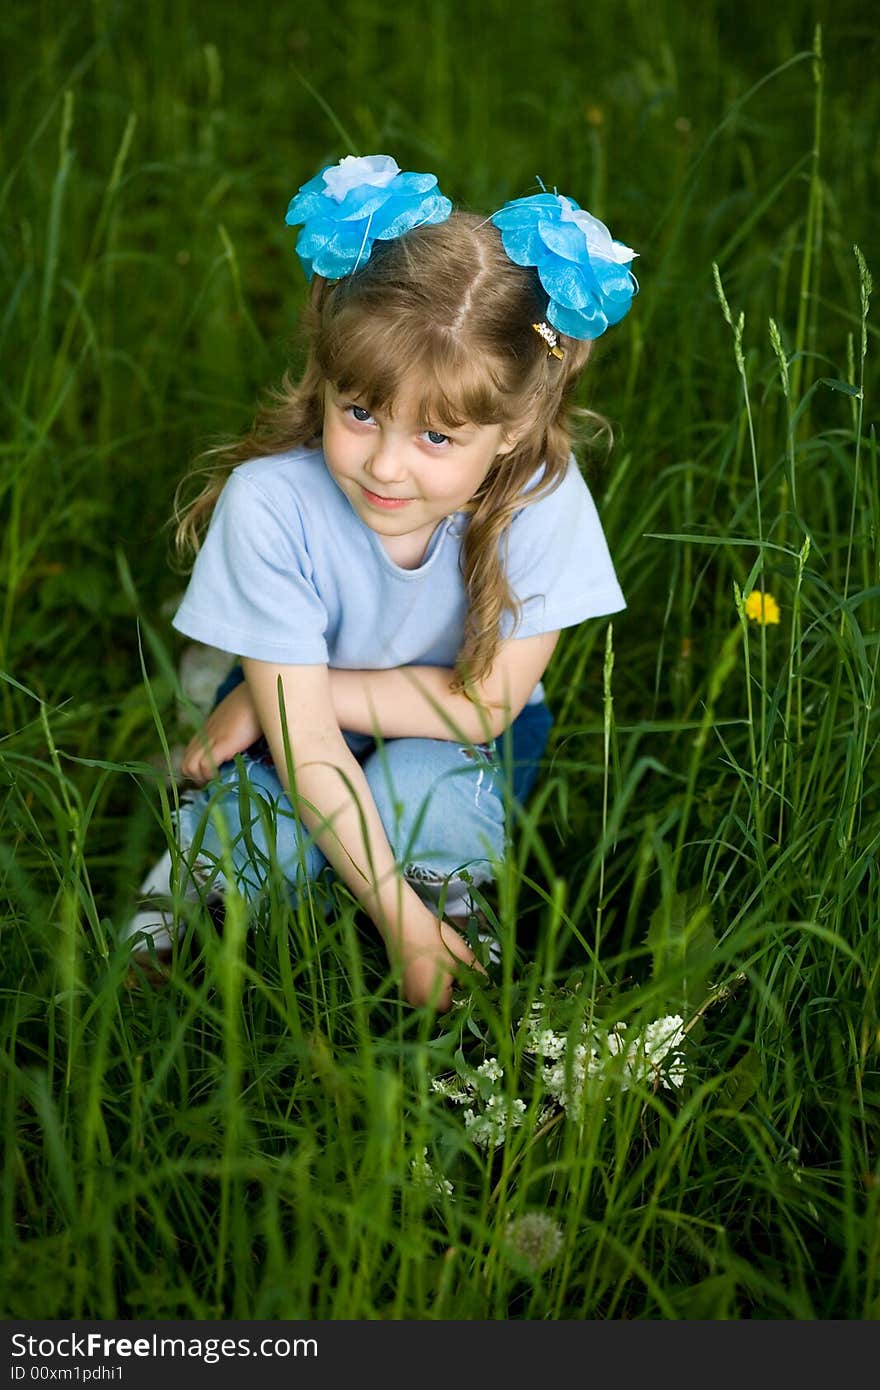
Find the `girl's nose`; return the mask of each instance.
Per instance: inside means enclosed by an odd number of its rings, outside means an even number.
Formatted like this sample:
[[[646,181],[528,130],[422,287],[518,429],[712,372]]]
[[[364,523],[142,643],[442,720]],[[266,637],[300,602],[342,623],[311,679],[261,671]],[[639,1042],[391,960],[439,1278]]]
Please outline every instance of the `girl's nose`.
[[[407,475],[403,446],[387,439],[377,441],[367,465],[367,471],[378,482],[390,483],[403,480]]]

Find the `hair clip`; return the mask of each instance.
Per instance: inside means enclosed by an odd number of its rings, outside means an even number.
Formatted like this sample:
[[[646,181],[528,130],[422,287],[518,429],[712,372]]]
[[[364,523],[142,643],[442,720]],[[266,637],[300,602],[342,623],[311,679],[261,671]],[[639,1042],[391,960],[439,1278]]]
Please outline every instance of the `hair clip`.
[[[564,350],[558,346],[557,334],[553,329],[546,321],[531,324],[534,331],[541,337],[548,347],[548,356],[551,355],[560,360],[564,359]]]

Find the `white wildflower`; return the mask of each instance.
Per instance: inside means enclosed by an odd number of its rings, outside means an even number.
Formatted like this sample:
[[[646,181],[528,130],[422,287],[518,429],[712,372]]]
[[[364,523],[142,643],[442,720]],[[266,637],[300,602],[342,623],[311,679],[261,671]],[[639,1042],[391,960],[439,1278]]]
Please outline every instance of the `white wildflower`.
[[[525,1103],[521,1099],[508,1100],[503,1094],[497,1094],[490,1097],[486,1103],[484,1113],[478,1114],[472,1107],[464,1111],[464,1122],[469,1137],[479,1147],[497,1147],[504,1142],[509,1129],[515,1128],[522,1124],[526,1109]]]
[[[683,1084],[686,1070],[681,1051],[685,1039],[684,1022],[680,1015],[662,1017],[647,1025],[633,1040],[627,1052],[627,1066],[632,1080],[652,1081],[659,1079],[665,1089],[671,1089],[670,1083],[678,1087]]]
[[[608,1050],[612,1056],[618,1055],[624,1049],[624,1042],[623,1035],[624,1029],[622,1024],[618,1023],[608,1032],[605,1040]]]
[[[534,1028],[531,1034],[527,1036],[526,1051],[530,1052],[548,1059],[556,1059],[563,1055],[567,1041],[564,1036],[556,1033],[549,1029],[542,1029]]]
[[[495,1058],[489,1058],[480,1065],[477,1069],[478,1075],[484,1076],[490,1080],[499,1080],[503,1079],[503,1069]]]
[[[626,1091],[637,1083],[660,1084],[667,1090],[681,1087],[687,1074],[682,1051],[685,1039],[683,1019],[679,1015],[661,1017],[631,1035],[622,1021],[608,1027],[583,1021],[574,1036],[565,1037],[543,1027],[545,1007],[540,1002],[532,1005],[531,1013],[523,1022],[526,1028],[526,1050],[542,1058],[541,1079],[548,1094],[573,1118],[582,1118],[586,1105],[597,1099],[609,1084]]]
[[[411,1170],[414,1181],[419,1185],[441,1194],[451,1196],[455,1187],[449,1179],[438,1177],[427,1157],[427,1148],[423,1146],[420,1157],[416,1157],[411,1160]]]
[[[684,1041],[684,1022],[681,1016],[675,1015],[662,1018],[648,1025],[644,1033],[644,1052],[651,1065],[659,1065],[670,1052],[679,1051]]]
[[[431,1089],[443,1098],[451,1100],[457,1104],[467,1103],[471,1098],[470,1092],[464,1088],[455,1080],[450,1081],[444,1078],[434,1078],[431,1083]]]
[[[678,1053],[673,1060],[668,1063],[661,1074],[661,1082],[664,1088],[670,1090],[674,1087],[679,1088],[683,1085],[686,1075],[686,1067],[682,1056]]]

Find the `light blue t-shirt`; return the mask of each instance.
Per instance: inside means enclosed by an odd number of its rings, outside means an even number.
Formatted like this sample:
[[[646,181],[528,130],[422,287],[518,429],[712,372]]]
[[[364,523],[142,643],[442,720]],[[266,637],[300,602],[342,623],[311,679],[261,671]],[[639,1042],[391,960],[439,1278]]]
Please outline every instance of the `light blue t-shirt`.
[[[378,535],[362,521],[325,466],[321,449],[298,448],[287,453],[256,459],[235,467],[223,487],[173,626],[188,637],[239,656],[283,664],[322,664],[343,669],[384,669],[407,665],[453,667],[463,639],[467,600],[459,560],[468,518],[459,512],[439,524],[418,569],[402,569],[387,554]],[[555,490],[514,514],[506,542],[506,571],[512,588],[522,604],[522,619],[514,631],[511,613],[503,615],[500,637],[537,635],[626,608],[591,494],[572,455],[565,478]],[[530,701],[542,698],[539,684]]]

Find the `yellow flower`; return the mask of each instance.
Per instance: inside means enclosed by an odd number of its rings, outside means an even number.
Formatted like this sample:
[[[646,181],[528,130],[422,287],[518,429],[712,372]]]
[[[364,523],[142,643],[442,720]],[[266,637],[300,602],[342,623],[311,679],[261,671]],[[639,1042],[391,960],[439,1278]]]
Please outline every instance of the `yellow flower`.
[[[759,590],[753,590],[745,600],[745,612],[747,617],[764,625],[780,623],[780,610],[776,599],[769,593],[762,594]]]

